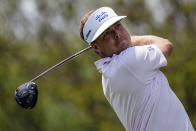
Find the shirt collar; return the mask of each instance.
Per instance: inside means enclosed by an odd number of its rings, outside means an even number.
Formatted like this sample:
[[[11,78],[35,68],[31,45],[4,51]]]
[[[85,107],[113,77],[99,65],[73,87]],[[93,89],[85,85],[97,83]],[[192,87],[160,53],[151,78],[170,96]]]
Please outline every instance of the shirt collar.
[[[94,64],[95,64],[97,68],[100,73],[104,73],[103,72],[104,67],[103,69],[104,66],[109,64],[116,55],[116,53],[115,55],[114,53],[112,57],[108,57],[100,59],[94,62]]]

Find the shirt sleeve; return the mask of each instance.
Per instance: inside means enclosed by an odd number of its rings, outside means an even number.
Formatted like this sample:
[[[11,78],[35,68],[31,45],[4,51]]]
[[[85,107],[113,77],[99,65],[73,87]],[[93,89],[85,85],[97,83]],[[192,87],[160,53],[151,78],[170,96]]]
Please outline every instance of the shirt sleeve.
[[[162,67],[167,65],[167,61],[161,50],[155,45],[146,45],[142,46],[139,46],[131,47],[127,49],[119,55],[121,55],[121,61],[130,71],[135,72],[136,75],[140,75],[142,77],[149,76],[147,75],[154,71]]]

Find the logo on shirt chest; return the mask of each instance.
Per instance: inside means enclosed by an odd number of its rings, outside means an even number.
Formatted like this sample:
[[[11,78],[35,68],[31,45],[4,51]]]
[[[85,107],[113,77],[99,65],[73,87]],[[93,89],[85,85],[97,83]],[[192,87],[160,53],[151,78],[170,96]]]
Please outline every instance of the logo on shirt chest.
[[[102,64],[109,64],[110,62],[111,61],[107,61]]]

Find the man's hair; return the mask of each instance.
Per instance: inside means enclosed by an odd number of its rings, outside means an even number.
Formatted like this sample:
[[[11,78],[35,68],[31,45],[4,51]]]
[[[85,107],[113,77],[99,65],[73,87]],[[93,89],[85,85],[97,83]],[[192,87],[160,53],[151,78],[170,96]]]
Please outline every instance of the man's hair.
[[[79,30],[81,38],[85,41],[84,39],[83,30],[84,26],[86,22],[90,16],[95,10],[92,10],[90,11],[83,16],[80,21]]]

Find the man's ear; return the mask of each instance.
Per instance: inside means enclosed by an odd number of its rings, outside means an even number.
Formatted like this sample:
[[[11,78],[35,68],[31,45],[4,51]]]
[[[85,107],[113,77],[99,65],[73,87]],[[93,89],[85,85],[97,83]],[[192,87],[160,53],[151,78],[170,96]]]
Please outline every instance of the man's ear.
[[[92,43],[91,46],[94,50],[97,50],[98,48],[98,46],[94,43]]]
[[[91,46],[98,55],[99,55],[99,47],[94,43],[92,43]]]
[[[98,55],[103,58],[105,57],[104,54],[103,52],[102,54],[102,50],[101,52],[100,48],[97,44],[93,43],[92,42],[91,46]]]

